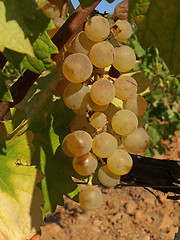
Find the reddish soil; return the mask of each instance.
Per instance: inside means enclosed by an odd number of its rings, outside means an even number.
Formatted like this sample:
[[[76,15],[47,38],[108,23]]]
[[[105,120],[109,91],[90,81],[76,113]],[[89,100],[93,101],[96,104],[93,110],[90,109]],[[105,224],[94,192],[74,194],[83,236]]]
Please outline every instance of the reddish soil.
[[[42,227],[42,233],[41,240],[103,240],[173,240],[176,232],[178,231],[178,226],[180,226],[180,201],[174,200],[166,200],[167,195],[161,193],[161,192],[150,189],[151,192],[143,188],[138,187],[110,188],[101,187],[103,194],[104,201],[103,202],[103,206],[98,210],[93,212],[85,211],[76,203],[66,198],[65,199],[65,203],[64,207],[58,206],[54,214],[48,213],[46,216],[46,225]],[[180,160],[180,134],[178,133],[172,138],[173,142],[170,146],[170,151],[167,152],[161,157],[173,160]]]

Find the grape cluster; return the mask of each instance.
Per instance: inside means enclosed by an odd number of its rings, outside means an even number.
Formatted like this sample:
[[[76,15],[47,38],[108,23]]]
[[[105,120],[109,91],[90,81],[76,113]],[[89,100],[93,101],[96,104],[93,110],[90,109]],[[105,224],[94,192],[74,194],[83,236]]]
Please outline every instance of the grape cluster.
[[[134,51],[128,46],[120,44],[119,41],[125,41],[131,36],[132,32],[131,25],[125,20],[118,19],[114,24],[110,25],[108,20],[104,17],[98,15],[89,19],[76,35],[71,38],[65,45],[66,55],[62,65],[62,72],[64,77],[59,80],[56,87],[57,94],[63,98],[65,104],[77,114],[71,121],[71,133],[66,136],[62,143],[62,149],[64,153],[72,159],[72,164],[75,171],[82,176],[92,176],[96,170],[99,162],[102,166],[98,170],[98,177],[100,182],[107,187],[111,187],[118,184],[121,176],[126,174],[131,170],[133,163],[131,156],[128,152],[135,153],[143,153],[149,146],[151,139],[143,127],[143,115],[147,107],[147,102],[141,95],[137,94],[138,85],[135,79],[125,73],[131,70],[134,66],[136,62],[136,57]],[[79,201],[82,207],[88,210],[94,210],[100,207],[102,203],[102,194],[99,188],[91,184],[80,190],[79,197]],[[114,78],[105,73],[104,69],[108,68],[112,65],[120,74],[119,78]],[[116,106],[113,102],[115,98],[122,102],[122,108]],[[115,47],[109,42],[112,37],[117,41],[117,47]]]

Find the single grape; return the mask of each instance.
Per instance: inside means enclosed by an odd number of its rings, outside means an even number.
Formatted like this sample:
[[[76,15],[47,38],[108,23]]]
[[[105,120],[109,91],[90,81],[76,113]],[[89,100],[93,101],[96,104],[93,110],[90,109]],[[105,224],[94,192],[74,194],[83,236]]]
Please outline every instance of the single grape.
[[[77,115],[72,119],[70,127],[71,127],[71,132],[73,132],[77,130],[83,130],[89,133],[90,134],[96,131],[95,130],[95,129],[90,123],[87,119],[88,118],[84,115],[79,115],[79,114]]]
[[[54,11],[53,6],[49,1],[45,1],[41,8],[45,15],[49,18],[53,18],[53,13]]]
[[[91,75],[93,68],[92,64],[90,60],[85,54],[79,53],[74,53],[70,55],[64,60],[64,61],[62,65],[62,71],[65,77],[71,82],[76,83],[80,83],[86,81]]]
[[[136,61],[136,56],[133,50],[133,49],[128,46],[122,45],[124,46],[118,47],[117,47],[113,50],[115,51],[114,56],[115,56],[114,59],[113,65],[118,71],[123,72],[127,72],[131,70],[135,65]]]
[[[120,175],[117,175],[111,172],[108,167],[109,166],[105,165],[101,167],[100,167],[98,171],[98,178],[101,183],[102,184],[107,187],[111,187],[115,186],[119,183],[120,179]]]
[[[88,38],[93,41],[98,42],[100,42],[106,39],[108,36],[110,32],[110,26],[109,21],[105,18],[101,16],[94,16],[88,20],[85,25],[85,32]]]
[[[63,95],[63,99],[66,105],[70,108],[74,110],[78,110],[87,105],[89,101],[89,94],[90,90],[89,87],[86,86],[81,84],[82,83],[77,84],[73,83],[70,83],[65,87]]]
[[[122,20],[128,19],[128,1],[126,0],[125,1],[119,2],[115,7],[114,12],[114,16]]]
[[[101,112],[95,112],[90,118],[89,120],[91,124],[93,127],[99,129],[97,128],[102,128],[106,125],[107,121],[107,118],[105,114]]]
[[[146,132],[144,128],[140,127],[138,127],[133,133],[127,136],[122,136],[122,143],[124,147],[125,147],[127,151],[134,153],[142,153],[149,147],[150,143],[150,137],[147,132]]]
[[[101,42],[99,42],[93,45],[91,49],[90,48],[89,57],[90,59],[93,64],[94,65],[99,68],[105,68],[112,64],[114,60],[114,47],[109,42],[103,41]]]
[[[129,22],[125,20],[117,20],[114,25],[113,24],[112,30],[118,41],[125,41],[129,39],[132,33],[132,28]]]
[[[117,141],[115,137],[110,134],[106,132],[103,132],[97,135],[93,138],[92,150],[95,155],[101,158],[105,158],[111,156],[113,152],[117,149]]]
[[[99,79],[95,82],[93,84],[91,88],[90,93],[91,98],[96,104],[101,105],[106,105],[110,103],[113,99],[115,96],[115,90],[114,86],[109,80],[101,78],[102,79]]]
[[[79,202],[82,207],[86,210],[91,211],[95,210],[101,207],[102,203],[102,193],[98,187],[96,186],[86,186],[86,187],[80,190],[79,195]]]
[[[134,96],[137,92],[137,83],[135,79],[127,75],[122,75],[115,81],[114,85],[115,89],[115,93],[116,97],[122,100],[127,100]]]
[[[62,149],[65,155],[67,155],[69,157],[74,157],[74,156],[69,150],[67,147],[67,140],[69,136],[69,135],[70,134],[66,135],[62,142],[61,147],[62,145]]]
[[[128,110],[119,110],[119,111],[115,113],[112,119],[112,120],[111,124],[114,131],[120,135],[126,136],[132,133],[138,126],[138,120],[135,114],[132,112]]]
[[[75,171],[79,174],[83,176],[86,176],[91,174],[96,170],[97,166],[97,160],[94,154],[93,154],[89,152],[90,153],[87,153],[81,156],[77,156],[73,158],[73,167]]]
[[[88,55],[90,50],[92,47],[96,42],[90,40],[86,35],[84,31],[82,31],[78,33],[72,40],[70,44],[71,44],[69,48],[70,52],[75,53],[82,53],[86,55]]]
[[[73,132],[68,136],[66,145],[69,151],[76,156],[80,156],[85,154],[89,152],[91,150],[92,146],[92,139],[89,133],[86,132],[82,130],[78,130]]]
[[[130,110],[136,114],[138,116],[140,116],[144,114],[147,108],[147,103],[145,99],[145,98],[138,94],[135,95],[131,98],[126,101],[123,102],[123,108],[126,109]]]
[[[110,171],[113,173],[117,175],[124,175],[128,173],[131,170],[133,163],[131,156],[125,150],[117,149],[107,160],[107,165]]]

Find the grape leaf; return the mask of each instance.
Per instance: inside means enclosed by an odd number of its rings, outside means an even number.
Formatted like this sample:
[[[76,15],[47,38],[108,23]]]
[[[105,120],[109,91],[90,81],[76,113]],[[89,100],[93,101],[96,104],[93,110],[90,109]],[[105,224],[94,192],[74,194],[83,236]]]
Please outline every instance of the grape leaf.
[[[73,181],[71,176],[78,176],[73,169],[71,159],[64,155],[61,149],[60,144],[65,136],[70,132],[70,122],[74,115],[74,113],[69,108],[65,106],[62,99],[56,101],[50,114],[45,118],[42,112],[38,112],[36,116],[32,122],[29,128],[36,135],[33,142],[35,147],[35,153],[33,158],[33,162],[45,175],[41,185],[45,202],[42,208],[43,216],[48,211],[54,212],[57,204],[63,205],[63,195],[65,195],[72,199],[77,200],[78,188],[76,184]]]
[[[9,91],[6,85],[6,79],[8,79],[8,77],[6,77],[0,70],[0,100],[3,101],[11,101],[12,99],[11,93]]]
[[[163,58],[171,72],[177,75],[179,73],[180,57],[179,59],[180,45],[180,24],[179,20],[180,4],[179,0],[171,0],[173,1],[165,0],[160,0],[156,1],[150,0],[129,0],[129,10],[128,17],[130,22],[135,26],[137,35],[142,47],[145,49],[153,45],[157,47],[159,51],[162,58]]]
[[[0,33],[1,31],[0,40],[0,51],[4,51],[4,48],[10,49],[14,51],[22,53],[27,54],[33,57],[34,56],[34,52],[32,44],[36,39],[41,32],[45,31],[49,23],[50,19],[47,18],[40,9],[37,8],[37,4],[31,0],[18,0],[20,1],[12,0],[4,1],[0,0]]]
[[[21,69],[25,68],[28,69],[33,72],[40,74],[44,71],[52,69],[55,65],[55,63],[51,58],[51,54],[54,54],[58,52],[57,48],[53,43],[46,32],[43,32],[43,33],[39,35],[33,44],[34,54],[35,52],[35,56],[33,59],[31,56],[27,56],[22,54],[16,53],[12,51],[8,50],[4,51],[4,54],[7,59],[17,68],[19,67],[19,63]]]
[[[27,132],[27,122],[22,123],[19,127],[14,130],[12,121],[8,121],[0,124],[0,133],[1,131],[0,140],[0,200],[0,239],[5,240],[15,240],[30,239],[36,232],[40,230],[40,227],[43,223],[42,213],[40,207],[43,203],[42,192],[35,185],[42,180],[43,174],[33,166],[30,166],[31,158],[33,154],[33,146],[32,142],[34,134],[29,130]]]

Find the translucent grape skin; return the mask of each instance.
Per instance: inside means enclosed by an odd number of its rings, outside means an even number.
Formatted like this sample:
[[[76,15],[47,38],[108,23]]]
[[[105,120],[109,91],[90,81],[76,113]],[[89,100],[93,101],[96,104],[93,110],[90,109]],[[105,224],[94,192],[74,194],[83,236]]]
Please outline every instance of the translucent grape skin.
[[[127,136],[122,136],[122,143],[126,150],[133,153],[143,153],[150,145],[150,137],[147,132],[146,132],[144,128],[140,127],[138,127],[133,133]]]
[[[85,54],[79,53],[72,53],[74,54],[70,54],[64,61],[62,65],[62,71],[65,77],[71,82],[76,83],[80,83],[86,81],[91,75],[93,68],[92,64],[90,60]]]
[[[109,21],[105,18],[101,16],[94,16],[88,20],[85,25],[85,32],[88,38],[93,41],[98,42],[100,42],[106,39],[110,33],[110,26]]]
[[[106,132],[103,132],[97,135],[93,138],[92,150],[95,155],[101,158],[105,158],[111,156],[113,152],[117,149],[117,141],[115,137],[110,134]]]
[[[105,114],[101,112],[95,112],[90,118],[90,120],[89,118],[91,124],[93,127],[99,129],[97,128],[102,128],[106,125],[107,121],[107,118]]]
[[[113,187],[117,185],[119,183],[120,179],[120,175],[117,175],[111,172],[108,167],[109,166],[105,165],[101,167],[100,167],[98,171],[98,178],[101,183],[102,184],[107,187]]]
[[[114,47],[109,42],[103,41],[95,44],[94,44],[92,48],[90,49],[89,56],[90,59],[93,64],[94,65],[99,68],[105,68],[109,66],[113,63],[114,57]]]
[[[91,150],[92,146],[92,139],[90,135],[86,132],[82,130],[78,130],[71,133],[70,133],[67,139],[67,144],[66,144],[69,151],[76,156],[80,156],[85,154],[89,152]]]
[[[115,56],[114,59],[113,65],[118,71],[123,72],[127,72],[131,70],[135,65],[136,61],[136,56],[133,50],[133,49],[128,46],[122,45],[124,46],[118,47],[117,47],[113,50],[115,51],[114,56]]]
[[[98,187],[96,186],[86,186],[86,187],[80,190],[79,195],[79,202],[82,207],[86,210],[91,211],[93,211],[101,207],[102,203],[102,193]]]
[[[132,133],[138,126],[138,121],[137,117],[132,111],[126,110],[119,110],[119,111],[115,113],[112,119],[111,124],[114,131],[120,135],[126,136]]]
[[[107,165],[110,171],[113,173],[117,175],[124,175],[128,173],[131,170],[133,163],[131,156],[125,150],[117,149],[107,160]]]
[[[127,100],[136,95],[137,91],[137,87],[138,87],[137,83],[135,79],[127,75],[122,75],[115,81],[114,85],[116,93],[115,92],[116,97],[120,99],[121,100]]]
[[[114,25],[113,24],[112,30],[116,37],[118,41],[125,41],[129,39],[132,33],[132,28],[129,22],[125,20],[117,20]]]
[[[86,176],[91,174],[96,170],[97,166],[97,160],[94,154],[93,154],[89,152],[89,153],[86,154],[81,156],[77,156],[73,158],[73,167],[75,171],[79,174],[83,176]]]
[[[95,82],[93,84],[91,88],[90,93],[91,98],[96,104],[101,105],[106,105],[110,103],[113,99],[115,96],[115,90],[114,86],[109,80],[101,78],[102,79],[99,79]]]
[[[123,108],[126,109],[130,110],[135,113],[138,117],[143,115],[145,112],[147,108],[147,103],[145,99],[145,98],[138,94],[135,94],[134,96],[126,101],[123,102]]]
[[[73,83],[70,83],[65,87],[63,95],[63,99],[66,105],[70,108],[74,110],[78,110],[82,108],[84,106],[86,106],[89,101],[89,94],[90,90],[89,87],[86,86],[81,84],[82,83],[77,84]]]

